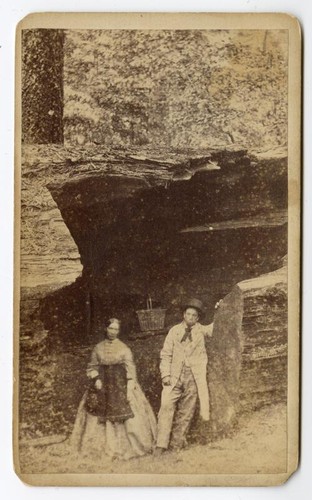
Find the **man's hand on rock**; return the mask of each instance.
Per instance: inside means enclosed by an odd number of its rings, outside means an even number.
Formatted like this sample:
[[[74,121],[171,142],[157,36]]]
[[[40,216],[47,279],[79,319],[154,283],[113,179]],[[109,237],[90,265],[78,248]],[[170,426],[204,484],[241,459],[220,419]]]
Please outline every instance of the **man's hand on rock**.
[[[220,299],[215,305],[215,310],[217,310],[220,306],[222,302],[222,299]]]

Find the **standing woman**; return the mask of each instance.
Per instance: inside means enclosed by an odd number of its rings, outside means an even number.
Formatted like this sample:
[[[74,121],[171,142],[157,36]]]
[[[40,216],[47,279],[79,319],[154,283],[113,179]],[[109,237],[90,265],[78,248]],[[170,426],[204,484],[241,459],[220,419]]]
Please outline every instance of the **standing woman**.
[[[137,381],[135,367],[131,351],[118,337],[120,330],[120,321],[115,318],[111,318],[107,327],[107,337],[94,348],[87,369],[87,375],[90,380],[90,385],[79,405],[72,435],[70,439],[71,445],[78,451],[100,451],[112,457],[126,460],[135,457],[142,456],[152,451],[156,433],[156,421],[153,411]]]

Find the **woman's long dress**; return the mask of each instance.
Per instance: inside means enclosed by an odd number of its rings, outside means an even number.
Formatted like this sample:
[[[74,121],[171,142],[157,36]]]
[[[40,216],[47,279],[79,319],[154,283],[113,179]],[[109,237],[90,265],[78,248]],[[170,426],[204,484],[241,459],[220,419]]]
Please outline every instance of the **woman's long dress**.
[[[142,456],[151,452],[155,441],[156,431],[156,420],[152,409],[137,381],[135,367],[130,349],[118,339],[111,341],[106,339],[95,347],[92,353],[91,360],[88,366],[87,373],[91,379],[102,378],[105,391],[105,395],[102,414],[95,415],[87,411],[88,392],[85,393],[79,405],[73,431],[70,440],[70,445],[78,451],[86,453],[96,451],[116,458],[125,459]],[[125,399],[122,393],[123,389],[118,382],[118,376],[122,382],[122,372],[124,368],[127,386]]]

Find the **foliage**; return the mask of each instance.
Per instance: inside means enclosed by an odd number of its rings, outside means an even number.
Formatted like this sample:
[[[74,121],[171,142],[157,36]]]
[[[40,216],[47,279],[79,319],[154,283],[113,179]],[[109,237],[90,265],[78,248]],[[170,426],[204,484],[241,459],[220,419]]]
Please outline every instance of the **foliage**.
[[[88,142],[120,145],[137,145],[150,144],[154,146],[183,147],[205,147],[237,143],[245,147],[270,148],[285,144],[287,140],[287,59],[286,31],[264,31],[177,30],[173,31],[85,30],[71,30],[66,32],[64,77],[65,105],[65,141],[82,144]]]
[[[20,438],[31,438],[56,434],[67,434],[72,427],[79,402],[87,385],[84,367],[90,354],[90,348],[76,349],[74,354],[63,352],[49,352],[46,346],[46,341],[42,340],[36,344],[24,339],[21,343],[20,386]],[[33,411],[34,403],[36,408],[36,419]]]

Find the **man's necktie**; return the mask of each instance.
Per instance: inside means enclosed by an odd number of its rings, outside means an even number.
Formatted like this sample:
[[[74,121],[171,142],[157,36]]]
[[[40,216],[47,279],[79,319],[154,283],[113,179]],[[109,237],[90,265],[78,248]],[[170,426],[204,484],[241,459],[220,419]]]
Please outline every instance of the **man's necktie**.
[[[186,327],[185,330],[185,332],[181,340],[181,343],[185,341],[189,338],[190,341],[192,341],[192,335],[191,331],[192,331],[190,327]]]

